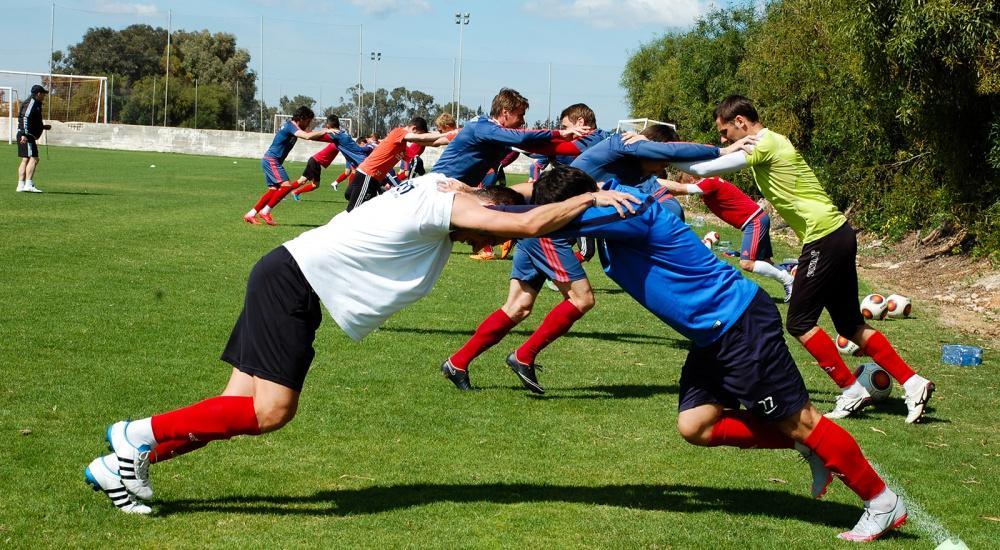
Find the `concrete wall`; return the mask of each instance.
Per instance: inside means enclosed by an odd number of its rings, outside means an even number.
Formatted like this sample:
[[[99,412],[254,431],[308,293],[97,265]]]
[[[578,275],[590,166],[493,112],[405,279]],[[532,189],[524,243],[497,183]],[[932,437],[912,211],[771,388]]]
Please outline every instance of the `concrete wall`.
[[[82,147],[123,150],[164,152],[226,157],[260,159],[273,140],[273,134],[224,130],[210,130],[183,128],[70,122],[47,121],[53,128],[44,134],[42,142],[59,146]],[[303,162],[324,147],[325,143],[299,140],[289,156],[289,160]],[[505,170],[510,173],[527,174],[530,161],[522,156]],[[444,148],[428,148],[423,155],[425,166],[432,166]],[[344,164],[343,156],[338,156],[335,164]]]

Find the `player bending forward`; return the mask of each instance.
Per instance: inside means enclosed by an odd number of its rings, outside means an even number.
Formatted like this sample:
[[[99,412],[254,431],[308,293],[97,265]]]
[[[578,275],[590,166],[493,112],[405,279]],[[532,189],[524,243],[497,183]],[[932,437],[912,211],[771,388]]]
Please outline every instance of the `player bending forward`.
[[[279,429],[294,418],[305,378],[314,356],[313,341],[322,317],[321,302],[348,336],[359,341],[397,311],[429,293],[447,263],[454,241],[466,242],[477,248],[509,238],[538,235],[556,230],[592,205],[613,206],[623,213],[639,201],[629,195],[611,191],[580,196],[519,215],[487,208],[492,205],[523,203],[523,197],[510,189],[494,188],[461,195],[437,189],[449,180],[439,174],[430,174],[391,189],[355,212],[339,214],[324,226],[306,232],[265,255],[250,272],[244,304],[221,359],[233,365],[228,384],[220,396],[140,420],[115,422],[105,433],[114,453],[93,460],[84,471],[87,480],[95,490],[103,490],[115,506],[127,513],[148,514],[152,509],[138,500],[153,497],[149,476],[150,465],[203,447],[210,442],[240,435],[258,435]]]
[[[835,474],[864,501],[865,512],[852,530],[839,534],[840,538],[855,541],[871,541],[906,522],[906,505],[884,482],[869,464],[851,434],[820,414],[810,401],[804,382],[785,343],[780,313],[765,292],[703,246],[696,235],[681,221],[652,198],[631,187],[612,185],[643,200],[635,215],[622,219],[608,208],[592,208],[551,237],[584,235],[600,239],[599,254],[606,274],[652,313],[693,342],[680,375],[678,429],[683,438],[694,445],[770,449],[795,448],[806,457],[813,474],[812,496],[821,498]],[[539,180],[535,191],[553,202],[597,189],[594,180],[578,169],[556,169],[569,174]],[[545,187],[558,185],[554,192],[542,192]]]

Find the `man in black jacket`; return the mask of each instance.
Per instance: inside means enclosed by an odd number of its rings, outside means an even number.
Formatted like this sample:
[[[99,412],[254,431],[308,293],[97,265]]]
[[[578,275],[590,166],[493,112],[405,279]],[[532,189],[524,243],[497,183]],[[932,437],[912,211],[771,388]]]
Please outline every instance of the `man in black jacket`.
[[[30,97],[22,103],[19,114],[17,135],[18,143],[18,156],[22,159],[18,169],[18,179],[17,192],[24,192],[41,193],[42,191],[34,186],[32,178],[38,162],[38,154],[37,141],[45,130],[51,129],[49,125],[43,124],[42,111],[42,104],[48,92],[42,85],[32,85]]]

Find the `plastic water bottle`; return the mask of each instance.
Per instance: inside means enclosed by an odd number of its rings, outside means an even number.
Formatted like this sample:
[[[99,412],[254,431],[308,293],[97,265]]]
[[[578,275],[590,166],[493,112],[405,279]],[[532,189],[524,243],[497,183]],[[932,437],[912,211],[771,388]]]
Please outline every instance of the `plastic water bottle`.
[[[693,218],[690,225],[693,227],[704,227],[705,225],[705,217],[703,216],[695,216],[697,217]]]
[[[982,357],[983,349],[976,346],[966,345],[951,344],[942,346],[942,354],[941,359],[942,363],[963,366],[974,366],[982,364]]]
[[[731,241],[727,240],[721,240],[720,239],[719,244],[720,247],[724,247],[731,248],[732,244]]]

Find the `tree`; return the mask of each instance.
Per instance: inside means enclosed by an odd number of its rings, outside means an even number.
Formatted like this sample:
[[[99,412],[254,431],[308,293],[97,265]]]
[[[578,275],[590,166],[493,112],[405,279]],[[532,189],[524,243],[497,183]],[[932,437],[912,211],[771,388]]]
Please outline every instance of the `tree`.
[[[293,114],[296,109],[301,106],[305,106],[311,109],[316,105],[316,100],[308,96],[301,95],[297,95],[290,99],[287,96],[283,96],[279,99],[278,112],[282,114]]]

